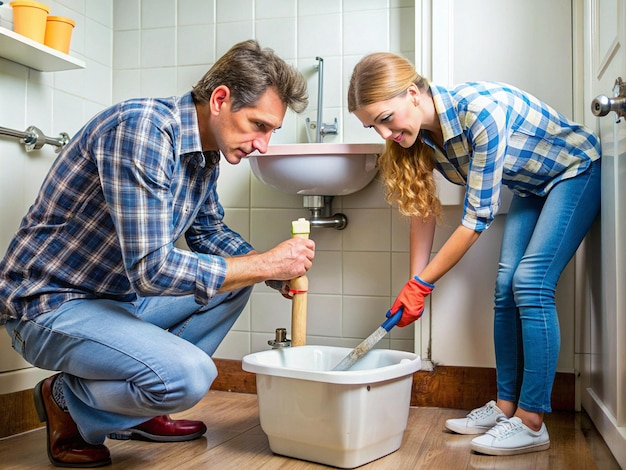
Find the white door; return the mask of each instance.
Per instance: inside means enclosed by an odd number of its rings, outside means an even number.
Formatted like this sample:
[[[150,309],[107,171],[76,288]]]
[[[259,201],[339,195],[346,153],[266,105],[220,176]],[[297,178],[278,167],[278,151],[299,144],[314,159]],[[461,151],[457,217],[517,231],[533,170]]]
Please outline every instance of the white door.
[[[591,111],[592,100],[601,94],[612,99],[616,80],[619,76],[626,80],[626,2],[619,0],[575,0],[576,10],[582,20],[584,51],[584,93],[586,109],[585,124],[599,132],[602,144],[602,206],[600,220],[593,229],[585,244],[587,266],[583,282],[589,286],[582,311],[577,357],[581,374],[581,404],[589,414],[622,468],[626,468],[626,119],[622,118],[616,123],[616,112],[609,112],[605,117],[596,117]]]

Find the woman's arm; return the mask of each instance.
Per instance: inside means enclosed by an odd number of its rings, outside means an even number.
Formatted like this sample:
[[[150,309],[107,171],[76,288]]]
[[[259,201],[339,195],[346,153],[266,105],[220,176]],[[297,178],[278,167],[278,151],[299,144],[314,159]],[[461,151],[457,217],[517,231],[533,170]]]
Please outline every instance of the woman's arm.
[[[474,231],[462,225],[460,225],[453,233],[434,257],[418,275],[423,280],[432,284],[436,282],[451,269],[456,265],[478,238],[481,232]]]
[[[418,217],[412,217],[410,227],[410,268],[411,278],[421,273],[424,268],[428,265],[432,249],[436,223],[436,218],[432,216],[426,219]]]

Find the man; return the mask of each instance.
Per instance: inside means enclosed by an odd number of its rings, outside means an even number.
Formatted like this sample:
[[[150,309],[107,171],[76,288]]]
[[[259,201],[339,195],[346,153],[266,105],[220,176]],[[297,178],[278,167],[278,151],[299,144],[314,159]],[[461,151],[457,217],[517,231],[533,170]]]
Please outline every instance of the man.
[[[169,414],[190,408],[204,396],[218,372],[210,358],[246,304],[254,283],[273,280],[285,296],[288,280],[304,274],[310,267],[315,253],[313,240],[290,238],[265,253],[258,253],[238,234],[226,227],[216,191],[220,153],[233,165],[253,151],[265,152],[272,132],[281,127],[287,107],[299,113],[307,106],[306,82],[302,75],[271,52],[251,40],[236,45],[217,61],[189,94],[167,99],[134,99],[112,106],[87,123],[58,156],[0,265],[0,312],[15,349],[34,366],[61,372],[39,383],[33,392],[40,419],[47,422],[48,459],[57,466],[96,467],[111,463],[109,451],[103,444],[105,438],[138,438],[160,442],[196,439],[207,430],[203,422],[171,419]],[[191,251],[175,248],[174,242],[183,235]]]

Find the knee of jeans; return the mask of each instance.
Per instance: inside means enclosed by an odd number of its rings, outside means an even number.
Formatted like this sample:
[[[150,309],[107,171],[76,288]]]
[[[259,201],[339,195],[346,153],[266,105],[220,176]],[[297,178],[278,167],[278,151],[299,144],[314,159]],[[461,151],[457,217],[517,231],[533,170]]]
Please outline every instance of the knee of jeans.
[[[174,385],[171,390],[173,395],[169,397],[178,403],[181,409],[187,409],[197,403],[205,396],[211,385],[217,376],[217,369],[214,363],[210,357],[202,352],[192,357],[187,356],[176,361],[174,366],[176,378],[174,380]]]
[[[512,285],[513,273],[511,269],[506,269],[501,266],[498,271],[496,278],[495,287],[495,298],[497,303],[503,302],[508,299],[512,302],[513,298]]]
[[[547,305],[554,303],[556,285],[549,282],[535,269],[530,268],[524,265],[520,265],[513,276],[512,283],[512,289],[517,307]]]

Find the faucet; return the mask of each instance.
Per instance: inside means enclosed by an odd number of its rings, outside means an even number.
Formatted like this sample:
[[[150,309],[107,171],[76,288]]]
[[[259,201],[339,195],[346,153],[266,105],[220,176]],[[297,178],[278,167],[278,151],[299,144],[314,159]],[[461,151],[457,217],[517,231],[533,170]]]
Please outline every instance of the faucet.
[[[334,123],[328,124],[323,123],[322,115],[323,105],[323,90],[324,68],[324,59],[319,56],[315,58],[318,62],[318,89],[317,112],[317,120],[314,124],[306,117],[307,133],[309,129],[315,129],[315,142],[320,144],[323,140],[323,136],[331,134],[334,135],[338,134],[338,127],[337,118],[334,118]]]

